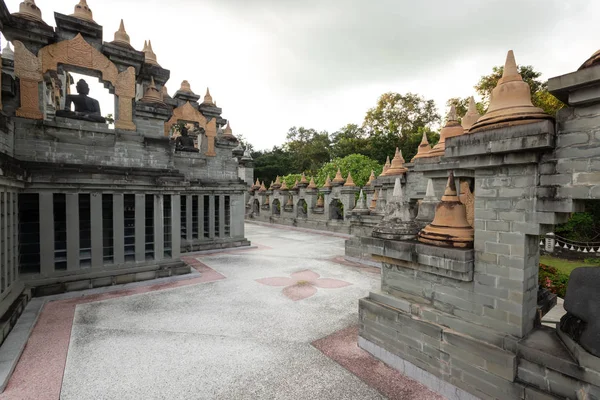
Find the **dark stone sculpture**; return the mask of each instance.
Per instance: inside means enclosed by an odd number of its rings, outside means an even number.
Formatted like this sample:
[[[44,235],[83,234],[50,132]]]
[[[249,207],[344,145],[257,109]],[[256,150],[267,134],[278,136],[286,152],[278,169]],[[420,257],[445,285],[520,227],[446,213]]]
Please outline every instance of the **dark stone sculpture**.
[[[560,323],[560,329],[568,335],[590,353],[596,357],[600,357],[600,290],[598,289],[600,285],[600,267],[581,267],[572,271],[570,277],[564,304],[567,314],[562,317]]]
[[[182,127],[181,132],[181,136],[177,137],[176,142],[176,151],[199,152],[199,149],[195,148],[194,141],[188,134],[188,127]]]
[[[67,95],[66,98],[65,109],[56,112],[56,116],[95,122],[105,123],[106,119],[101,114],[99,102],[95,99],[88,97],[89,91],[89,86],[85,80],[81,79],[76,85],[77,95]],[[71,104],[75,104],[75,112],[71,111]]]

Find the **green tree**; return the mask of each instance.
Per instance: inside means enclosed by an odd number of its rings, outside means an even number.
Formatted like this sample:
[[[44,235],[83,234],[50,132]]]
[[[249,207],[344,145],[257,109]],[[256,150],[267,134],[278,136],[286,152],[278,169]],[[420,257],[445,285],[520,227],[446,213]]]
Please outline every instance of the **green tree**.
[[[362,127],[355,124],[348,124],[330,135],[331,147],[331,158],[342,158],[351,154],[362,154],[370,157],[370,152],[369,139],[366,134],[364,129]]]
[[[384,163],[387,156],[393,156],[397,146],[401,149],[406,160],[410,160],[416,153],[418,145],[421,140],[423,131],[426,131],[430,142],[437,143],[439,137],[433,132],[432,127],[441,121],[433,100],[426,100],[420,95],[409,93],[404,95],[390,92],[384,94],[379,98],[376,106],[368,110],[364,120],[363,127],[368,135],[368,139],[370,150],[368,154],[376,161]]]
[[[325,131],[319,132],[313,129],[309,129],[302,127],[293,127],[288,130],[287,139],[284,148],[291,156],[291,171],[296,172],[305,172],[309,174],[314,174],[319,170],[322,165],[330,160],[330,152],[329,148],[330,144],[329,134]]]
[[[547,87],[547,83],[539,79],[542,74],[532,68],[534,67],[529,66],[518,66],[518,70],[524,81],[529,84],[531,90],[532,102],[535,106],[542,108],[545,112],[551,115],[556,115],[554,114],[565,105],[548,92]],[[499,80],[502,77],[504,66],[496,66],[492,68],[492,73],[481,77],[478,83],[474,87],[477,93],[482,97],[486,110],[489,104],[489,101],[492,90],[496,87]]]
[[[352,154],[342,158],[337,158],[326,164],[319,170],[315,180],[316,184],[320,187],[325,183],[328,174],[333,181],[339,167],[344,178],[346,178],[349,172],[351,173],[353,180],[357,186],[362,187],[368,182],[371,172],[374,171],[377,177],[381,174],[383,166],[376,161],[361,154]]]
[[[265,181],[265,185],[270,185],[270,183],[276,179],[276,176],[283,176],[288,174],[291,172],[292,162],[292,155],[280,147],[274,146],[272,150],[263,151],[259,151],[251,153],[254,163],[254,176],[261,181]]]
[[[457,114],[459,117],[459,122],[468,110],[469,102],[469,98],[462,98],[457,97],[453,98],[450,98],[446,103],[447,108],[450,109],[453,104],[456,108]],[[476,102],[476,107],[479,113],[482,115],[484,114],[487,107],[483,102]]]

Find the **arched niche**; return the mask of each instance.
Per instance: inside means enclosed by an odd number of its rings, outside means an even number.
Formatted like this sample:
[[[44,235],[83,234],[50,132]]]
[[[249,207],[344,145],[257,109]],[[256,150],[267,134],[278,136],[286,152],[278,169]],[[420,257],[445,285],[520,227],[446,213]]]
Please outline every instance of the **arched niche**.
[[[308,214],[308,207],[307,203],[304,199],[300,199],[297,204],[297,217],[302,218],[307,218]]]
[[[252,214],[255,216],[259,216],[260,214],[260,203],[258,199],[254,199],[252,206]]]
[[[207,138],[207,149],[204,155],[212,157],[216,156],[215,147],[215,139],[217,135],[217,130],[216,119],[212,118],[210,121],[188,101],[183,105],[178,107],[173,110],[173,115],[165,125],[165,136],[169,136],[172,127],[179,122],[195,122],[199,124],[199,126],[205,129],[205,134]]]
[[[40,50],[37,57],[27,50],[21,42],[15,40],[15,74],[20,78],[21,106],[17,111],[18,116],[35,119],[43,119],[39,102],[39,83],[43,81],[43,76],[50,71],[58,72],[59,66],[71,66],[86,70],[99,72],[101,81],[112,88],[118,99],[118,105],[115,111],[116,115],[115,128],[126,130],[137,130],[133,120],[133,100],[135,96],[135,70],[132,66],[119,73],[117,67],[105,56],[84,40],[80,33],[75,38],[46,46]]]
[[[272,203],[272,215],[275,216],[280,216],[281,214],[281,204],[279,199],[274,199]]]
[[[343,214],[344,206],[342,202],[337,198],[333,198],[329,204],[329,219],[334,220],[343,220],[344,218]]]

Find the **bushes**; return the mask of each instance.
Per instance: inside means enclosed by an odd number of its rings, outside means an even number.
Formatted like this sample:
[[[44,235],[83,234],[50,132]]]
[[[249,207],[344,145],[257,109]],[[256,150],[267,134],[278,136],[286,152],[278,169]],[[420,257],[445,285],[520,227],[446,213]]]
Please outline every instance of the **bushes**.
[[[569,279],[569,275],[559,271],[555,268],[544,264],[540,264],[539,269],[539,285],[543,287],[547,288],[553,293],[557,294],[559,297],[564,298],[566,294],[567,287]]]

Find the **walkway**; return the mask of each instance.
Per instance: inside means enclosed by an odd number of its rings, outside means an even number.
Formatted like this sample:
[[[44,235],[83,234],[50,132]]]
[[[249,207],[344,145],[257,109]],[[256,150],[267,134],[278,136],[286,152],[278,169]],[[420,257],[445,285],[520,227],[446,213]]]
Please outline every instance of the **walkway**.
[[[129,289],[51,301],[46,304],[6,390],[0,399],[268,399],[441,399],[420,385],[405,378],[356,347],[356,334],[358,299],[380,286],[379,271],[373,268],[363,268],[341,261],[345,240],[332,236],[247,224],[247,236],[257,248],[224,252],[199,256],[187,260],[199,271],[188,279],[162,284],[149,283]]]

